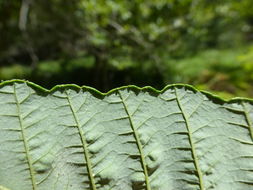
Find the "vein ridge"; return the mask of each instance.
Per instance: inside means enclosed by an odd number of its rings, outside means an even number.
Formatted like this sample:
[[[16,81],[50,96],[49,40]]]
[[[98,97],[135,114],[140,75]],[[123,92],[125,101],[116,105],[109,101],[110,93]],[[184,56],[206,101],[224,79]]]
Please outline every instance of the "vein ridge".
[[[176,97],[176,100],[179,108],[182,114],[183,118],[185,121],[186,127],[188,132],[190,145],[195,167],[196,168],[199,181],[199,184],[200,190],[205,190],[203,182],[203,175],[200,168],[198,159],[195,150],[196,152],[195,147],[192,137],[192,131],[191,131],[188,119],[185,115],[183,108],[180,101],[178,97],[177,90],[178,89],[174,88]]]
[[[76,114],[76,111],[75,111],[70,98],[67,92],[64,93],[66,93],[68,102],[72,113],[74,117],[74,119],[76,123],[80,137],[82,144],[82,145],[84,152],[84,158],[87,164],[87,168],[88,174],[90,181],[91,190],[97,190],[95,183],[94,175],[93,175],[91,162],[89,154],[87,147],[87,142],[80,125],[78,117]]]
[[[131,127],[133,131],[134,136],[136,140],[137,146],[138,147],[141,158],[141,164],[143,168],[145,177],[146,187],[147,190],[151,190],[149,179],[148,170],[147,171],[147,166],[144,155],[141,143],[139,137],[139,136],[133,124],[132,117],[129,113],[129,112],[125,103],[125,101],[122,96],[120,91],[118,91],[120,99],[121,99],[124,109],[128,117],[130,124]]]
[[[243,112],[245,116],[248,126],[249,131],[251,138],[252,142],[253,140],[253,124],[250,118],[248,111],[246,109],[245,103],[242,102],[243,110]]]
[[[25,136],[25,134],[24,130],[25,130],[22,117],[21,118],[20,104],[17,97],[16,90],[16,85],[15,83],[13,87],[14,89],[14,97],[17,107],[17,112],[20,125],[22,138],[24,146],[26,157],[30,174],[31,177],[32,189],[35,190],[37,189],[37,185],[35,179],[35,173],[32,162],[31,157],[29,153],[30,152],[27,140]]]

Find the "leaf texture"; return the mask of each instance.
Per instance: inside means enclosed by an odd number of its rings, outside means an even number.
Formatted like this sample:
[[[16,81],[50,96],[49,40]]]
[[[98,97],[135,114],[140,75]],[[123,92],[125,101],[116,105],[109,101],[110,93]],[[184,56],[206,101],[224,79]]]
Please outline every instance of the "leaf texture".
[[[199,91],[188,85],[170,85],[160,92],[150,87],[140,88],[133,86],[124,87],[115,89],[105,94],[89,87],[80,87],[73,85],[67,85],[57,86],[49,91],[29,82],[18,80],[1,82],[0,89],[0,189],[21,190],[161,190],[253,190],[253,101],[246,99],[235,99],[226,101],[207,93]]]

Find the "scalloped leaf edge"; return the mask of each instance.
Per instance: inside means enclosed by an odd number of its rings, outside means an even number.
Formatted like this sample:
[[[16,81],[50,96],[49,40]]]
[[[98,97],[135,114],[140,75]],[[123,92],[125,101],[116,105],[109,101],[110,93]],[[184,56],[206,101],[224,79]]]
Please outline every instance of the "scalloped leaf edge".
[[[112,89],[109,91],[104,93],[92,87],[88,86],[79,86],[75,84],[65,84],[57,85],[50,89],[47,89],[35,83],[31,82],[27,80],[15,79],[10,80],[0,81],[0,88],[7,85],[11,85],[15,83],[25,83],[30,87],[34,89],[37,93],[50,94],[55,92],[56,91],[62,91],[66,89],[72,89],[76,91],[81,91],[79,90],[88,91],[93,94],[102,97],[104,97],[109,95],[115,93],[120,90],[127,89],[135,91],[146,91],[151,93],[160,94],[169,89],[174,88],[185,88],[194,92],[199,92],[206,96],[208,98],[215,101],[217,103],[223,104],[224,103],[228,103],[247,102],[251,104],[253,104],[253,98],[237,97],[226,100],[219,96],[207,91],[197,89],[196,87],[192,86],[193,85],[179,83],[166,85],[162,90],[158,90],[154,87],[150,86],[139,87],[135,85],[131,85],[123,86]]]

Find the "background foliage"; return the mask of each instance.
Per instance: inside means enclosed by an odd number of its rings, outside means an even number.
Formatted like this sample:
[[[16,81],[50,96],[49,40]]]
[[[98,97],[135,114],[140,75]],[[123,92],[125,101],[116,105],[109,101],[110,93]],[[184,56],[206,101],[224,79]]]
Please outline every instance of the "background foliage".
[[[130,84],[141,86],[150,85],[159,89],[170,83],[190,83],[201,89],[213,91],[227,98],[234,96],[244,96],[253,97],[253,47],[252,43],[253,37],[253,0],[225,0],[221,1],[215,0],[135,0],[131,1],[107,0],[70,0],[66,1],[56,0],[0,0],[0,79],[4,80],[12,78],[28,79],[48,88],[61,83],[73,83],[92,86],[102,91],[106,91],[114,87]]]

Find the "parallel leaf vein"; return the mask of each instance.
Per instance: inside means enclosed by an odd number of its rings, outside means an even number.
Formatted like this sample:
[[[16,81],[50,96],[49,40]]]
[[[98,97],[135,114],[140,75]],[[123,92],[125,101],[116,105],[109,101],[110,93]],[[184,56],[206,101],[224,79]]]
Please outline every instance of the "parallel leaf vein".
[[[78,117],[74,108],[72,104],[72,102],[67,92],[66,93],[68,102],[72,113],[77,127],[78,129],[78,133],[79,133],[82,144],[82,145],[84,152],[84,158],[86,162],[88,174],[90,181],[90,185],[92,190],[97,190],[95,183],[94,175],[93,174],[92,170],[92,166],[89,153],[87,146],[87,142],[80,124],[79,121]]]
[[[248,111],[246,109],[245,103],[242,103],[244,113],[248,126],[249,132],[252,140],[253,142],[253,123],[250,118]]]
[[[20,104],[17,97],[16,89],[16,85],[14,83],[14,96],[17,107],[17,112],[20,125],[21,130],[20,131],[22,136],[22,140],[24,145],[25,153],[27,161],[30,174],[32,186],[32,189],[35,190],[37,189],[37,185],[35,179],[35,172],[33,167],[31,158],[30,153],[29,146],[26,137],[25,132],[25,128],[23,122],[23,118],[21,117],[21,113]]]
[[[185,114],[182,106],[178,96],[177,90],[178,89],[174,88],[175,90],[176,100],[179,108],[182,114],[183,118],[185,121],[186,127],[188,132],[190,145],[191,147],[192,156],[194,161],[195,168],[196,168],[199,181],[199,184],[200,190],[205,190],[203,182],[203,175],[200,168],[199,163],[198,157],[197,157],[195,145],[193,141],[191,128],[190,127],[188,119]]]
[[[145,157],[143,151],[142,144],[141,144],[139,136],[137,131],[133,124],[132,116],[130,114],[126,105],[125,101],[122,96],[120,91],[119,90],[119,95],[121,100],[123,104],[123,106],[128,117],[130,125],[132,129],[134,136],[136,140],[137,145],[140,155],[141,161],[141,165],[142,165],[145,177],[146,187],[147,190],[151,190],[149,179],[148,171],[147,169],[147,165],[145,159]]]

